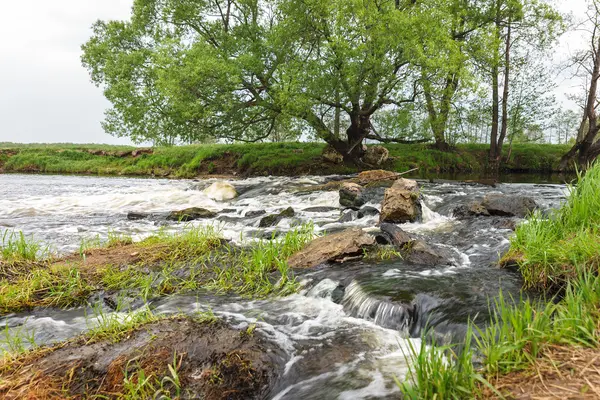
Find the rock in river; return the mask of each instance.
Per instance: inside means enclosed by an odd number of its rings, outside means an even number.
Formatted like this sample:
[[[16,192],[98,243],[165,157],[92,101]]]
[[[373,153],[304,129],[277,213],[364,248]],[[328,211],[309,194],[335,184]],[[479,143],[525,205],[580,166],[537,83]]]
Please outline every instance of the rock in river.
[[[538,208],[537,204],[532,198],[524,196],[514,195],[491,194],[484,197],[482,204],[489,213],[490,215],[501,216],[511,216],[523,218],[533,211]]]
[[[419,189],[416,181],[402,178],[395,181],[391,188],[386,189],[380,216],[380,222],[390,222],[395,223],[414,222],[420,220],[422,212],[419,197]]]
[[[363,249],[374,245],[376,241],[374,237],[366,233],[360,228],[351,228],[343,231],[315,239],[302,250],[291,256],[288,260],[288,264],[293,268],[311,268],[316,266],[325,262],[343,262],[352,259],[363,257]]]
[[[277,214],[269,215],[264,217],[260,220],[259,227],[263,228],[277,225],[282,219],[286,218],[290,218],[294,216],[295,212],[292,207],[288,207],[288,208],[284,210]]]
[[[234,186],[226,182],[220,181],[215,182],[203,191],[208,197],[214,200],[221,201],[225,201],[233,199],[237,196],[237,192]]]
[[[361,195],[364,189],[361,185],[354,183],[348,182],[344,182],[339,191],[340,200],[340,204],[345,207],[358,208],[365,204],[364,200],[362,199]]]
[[[378,183],[383,183],[387,182],[389,187],[393,182],[398,179],[398,174],[394,172],[383,170],[371,170],[367,171],[364,171],[358,174],[357,179],[359,184],[364,185],[368,185]]]
[[[380,226],[381,233],[376,235],[378,243],[383,244],[391,244],[400,250],[403,250],[407,244],[409,244],[412,240],[410,235],[397,226],[393,224],[389,223],[381,223]]]
[[[209,210],[203,208],[194,207],[172,212],[167,216],[167,220],[186,222],[198,219],[214,218],[217,214]]]

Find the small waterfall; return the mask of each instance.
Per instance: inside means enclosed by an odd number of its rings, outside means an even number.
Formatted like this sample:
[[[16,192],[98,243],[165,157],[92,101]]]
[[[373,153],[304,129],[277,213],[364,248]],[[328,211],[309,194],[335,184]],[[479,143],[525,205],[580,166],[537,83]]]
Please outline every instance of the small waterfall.
[[[342,303],[346,312],[355,317],[371,321],[380,326],[407,333],[414,318],[414,311],[412,306],[400,304],[385,300],[372,297],[362,289],[359,283],[354,280],[346,288]]]

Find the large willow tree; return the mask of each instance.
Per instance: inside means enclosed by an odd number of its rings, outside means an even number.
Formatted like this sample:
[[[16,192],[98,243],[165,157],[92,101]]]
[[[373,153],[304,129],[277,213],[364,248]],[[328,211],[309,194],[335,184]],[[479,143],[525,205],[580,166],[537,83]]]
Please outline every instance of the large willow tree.
[[[418,96],[420,69],[425,66],[443,69],[445,64],[439,62],[439,56],[448,54],[457,43],[445,34],[449,13],[444,0],[135,0],[130,21],[98,21],[93,28],[93,36],[84,46],[83,64],[89,71],[93,82],[102,87],[113,106],[107,112],[104,127],[111,134],[130,137],[136,141],[152,140],[158,142],[203,140],[209,138],[251,141],[265,139],[278,129],[291,125],[309,128],[314,135],[330,144],[350,161],[359,162],[363,152],[362,140],[378,135],[371,118],[375,113],[411,102]],[[331,122],[336,117],[347,124],[340,134]]]

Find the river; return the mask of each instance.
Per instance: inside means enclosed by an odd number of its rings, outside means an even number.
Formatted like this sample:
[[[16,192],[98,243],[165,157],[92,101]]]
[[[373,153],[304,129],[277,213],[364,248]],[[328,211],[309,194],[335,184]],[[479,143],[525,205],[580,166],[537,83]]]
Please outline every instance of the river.
[[[450,250],[454,256],[444,266],[424,267],[397,260],[374,264],[362,261],[298,272],[297,277],[302,283],[301,292],[287,297],[253,300],[200,293],[155,299],[149,304],[157,314],[188,313],[209,309],[239,327],[255,324],[261,333],[275,342],[285,355],[285,369],[269,395],[273,399],[375,399],[396,398],[399,391],[392,378],[403,378],[407,370],[406,356],[410,345],[418,346],[423,327],[431,324],[440,340],[453,341],[463,333],[469,318],[484,322],[488,312],[488,303],[501,291],[518,296],[521,281],[516,273],[496,268],[495,261],[508,247],[511,230],[498,223],[498,218],[478,218],[460,221],[451,216],[453,208],[492,193],[532,196],[542,209],[556,208],[565,197],[567,190],[563,184],[500,183],[494,187],[456,182],[423,183],[423,222],[402,225],[403,229]],[[213,201],[201,191],[213,181],[168,180],[39,175],[0,175],[0,230],[20,230],[45,244],[55,253],[77,252],[82,241],[106,240],[110,232],[130,235],[139,240],[159,230],[178,231],[185,225],[155,219],[129,220],[126,215],[131,212],[158,214],[189,207],[203,207],[219,213],[217,219],[192,222],[217,225],[224,237],[239,243],[290,229],[297,223],[312,222],[319,232],[331,232],[350,226],[359,226],[369,230],[376,229],[377,215],[344,222],[338,221],[342,212],[337,191],[304,193],[297,192],[298,188],[322,183],[340,177],[264,177],[230,181],[241,195],[230,202]],[[99,316],[96,307],[103,307],[101,300],[96,306],[66,310],[41,309],[26,313],[1,316],[0,323],[6,333],[33,336],[37,344],[49,344],[76,336],[95,324]],[[293,219],[284,219],[274,228],[258,228],[259,217],[245,217],[249,211],[276,212],[291,206],[296,212]],[[367,205],[380,209],[381,198],[376,198]]]

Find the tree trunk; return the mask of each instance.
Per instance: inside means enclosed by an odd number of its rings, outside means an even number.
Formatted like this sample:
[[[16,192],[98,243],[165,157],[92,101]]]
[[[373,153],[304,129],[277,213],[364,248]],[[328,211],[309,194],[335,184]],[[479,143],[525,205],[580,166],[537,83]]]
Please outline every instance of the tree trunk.
[[[447,142],[445,137],[451,106],[452,99],[457,91],[459,80],[458,73],[448,73],[446,79],[444,88],[439,106],[439,112],[436,110],[433,98],[431,85],[426,80],[423,86],[424,88],[424,94],[426,101],[426,106],[433,135],[434,135],[435,143],[434,147],[445,152],[451,149]]]
[[[588,95],[586,100],[585,113],[582,123],[588,122],[587,132],[581,141],[578,140],[576,144],[562,157],[559,168],[561,170],[565,170],[577,155],[578,168],[585,169],[589,163],[593,161],[595,157],[594,155],[595,151],[594,141],[598,132],[598,124],[596,111],[597,91],[598,80],[600,79],[600,39],[599,39],[593,52],[592,59],[594,63],[592,73]]]
[[[340,127],[341,113],[341,109],[337,106],[334,111],[334,134],[338,139],[340,136]],[[339,89],[336,88],[335,100],[338,105],[340,102],[340,98]]]
[[[499,57],[499,51],[498,47],[494,47],[494,59],[492,63],[492,68],[491,72],[492,78],[492,116],[490,138],[490,144],[489,157],[490,167],[494,170],[498,168],[497,161],[499,156],[497,142],[498,144],[499,118],[499,66],[500,62]],[[499,46],[500,36],[500,3],[498,0],[496,6],[495,31],[495,37]]]
[[[500,134],[497,145],[497,160],[500,161],[502,152],[503,143],[507,133],[508,127],[508,108],[510,68],[511,27],[510,19],[508,22],[507,31],[505,51],[504,81],[502,104],[502,122]]]

